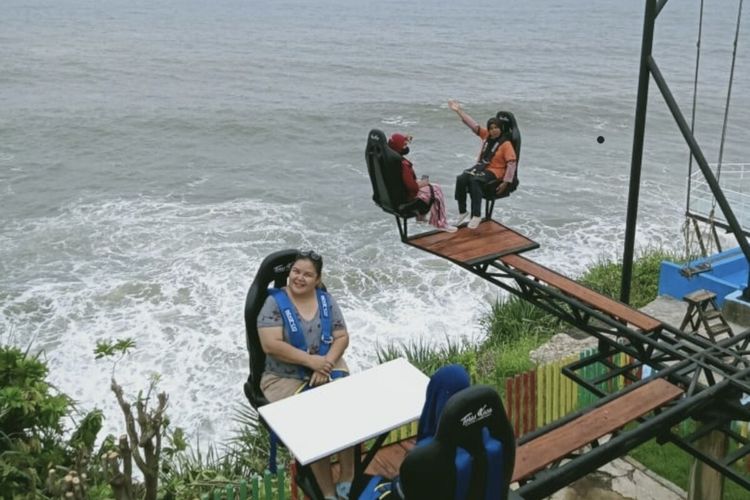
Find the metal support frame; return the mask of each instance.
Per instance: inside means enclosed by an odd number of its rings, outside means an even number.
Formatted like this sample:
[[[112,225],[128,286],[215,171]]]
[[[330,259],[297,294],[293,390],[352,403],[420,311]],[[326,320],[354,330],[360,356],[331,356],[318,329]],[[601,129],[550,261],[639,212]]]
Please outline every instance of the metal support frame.
[[[730,230],[734,235],[747,260],[750,262],[750,246],[745,235],[707,162],[699,145],[670,90],[652,55],[653,38],[656,18],[668,1],[646,0],[640,66],[639,81],[636,108],[630,182],[623,259],[623,268],[620,301],[629,303],[639,194],[649,86],[652,76],[660,91],[706,181],[720,208]],[[750,302],[750,287],[745,287],[742,293],[742,299]]]
[[[493,199],[489,199],[485,198],[485,215],[484,220],[491,220],[492,218],[492,214],[494,210],[494,207],[496,199],[492,198]]]
[[[710,422],[705,423],[690,435],[685,437],[679,436],[673,431],[668,432],[664,437],[664,441],[669,441],[713,468],[722,474],[750,491],[750,482],[745,476],[738,474],[734,464],[750,454],[750,440],[736,432],[731,430],[730,425],[731,420],[727,418],[722,419],[718,418]],[[738,444],[737,448],[722,459],[708,455],[699,449],[694,443],[714,430],[721,432]]]
[[[750,362],[748,348],[750,341],[750,330],[714,343],[702,336],[686,333],[666,323],[650,334],[637,330],[598,310],[505,264],[500,260],[471,265],[455,262],[461,267],[527,301],[598,339],[600,352],[563,368],[563,374],[601,398],[597,405],[603,404],[652,379],[641,380],[635,375],[638,368],[648,364],[654,371],[655,376],[686,388],[685,397],[665,407],[657,415],[639,418],[633,429],[624,429],[605,443],[596,442],[591,449],[580,453],[564,464],[554,464],[523,484],[516,492],[525,499],[542,498],[548,495],[654,437],[662,441],[671,441],[750,491],[750,479],[737,473],[731,465],[750,452],[750,440],[731,435],[741,447],[721,461],[707,457],[691,443],[699,436],[682,438],[671,430],[674,425],[689,418],[706,421],[718,428],[726,427],[731,420],[750,421],[750,407],[740,403],[741,394],[750,394]],[[521,438],[521,444],[568,422],[591,410],[587,408],[567,416]],[[597,386],[620,375],[629,379],[632,383],[622,391],[609,394]],[[589,381],[580,375],[581,369],[599,362],[609,369],[608,373]],[[628,354],[634,360],[626,366],[617,366],[608,358],[619,351]]]
[[[408,239],[408,225],[406,217],[402,217],[398,215],[394,215],[396,219],[398,227],[400,237],[402,242],[406,242]]]
[[[704,374],[715,380],[729,380],[736,388],[750,394],[750,373],[745,373],[750,367],[747,348],[750,330],[715,343],[704,337],[684,332],[670,325],[664,324],[654,332],[644,333],[620,322],[616,319],[554,288],[539,282],[498,260],[487,263],[461,266],[469,271],[541,308],[598,339],[608,353],[624,352],[644,364],[648,364],[653,368],[670,374],[670,382],[687,385],[695,384],[692,376],[699,370],[704,370]]]

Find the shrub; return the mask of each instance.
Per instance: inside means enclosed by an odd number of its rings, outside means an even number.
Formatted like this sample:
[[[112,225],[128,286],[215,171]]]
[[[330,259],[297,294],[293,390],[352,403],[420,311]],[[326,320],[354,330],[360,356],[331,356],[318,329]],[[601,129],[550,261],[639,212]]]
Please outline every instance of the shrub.
[[[32,356],[13,346],[0,346],[0,491],[12,498],[35,498],[44,494],[53,495],[72,487],[73,483],[64,479],[70,474],[81,476],[87,470],[96,437],[102,426],[102,414],[97,409],[85,416],[68,442],[64,437],[63,419],[76,413],[72,400],[67,395],[57,392],[46,380],[48,368],[38,355]],[[76,494],[84,495],[85,487],[80,478],[75,484]],[[57,470],[63,472],[57,480]]]
[[[658,282],[660,265],[662,261],[683,262],[685,258],[673,252],[657,248],[653,248],[641,252],[634,260],[632,269],[630,299],[631,307],[639,308],[644,306],[656,298],[658,294]],[[604,295],[619,300],[622,275],[622,262],[602,261],[592,266],[579,278],[580,282]]]
[[[424,373],[430,375],[443,366],[450,364],[460,364],[466,368],[473,381],[477,382],[477,348],[466,339],[462,338],[453,341],[447,336],[445,346],[436,347],[422,338],[399,344],[389,344],[385,346],[378,346],[377,350],[378,364],[400,357],[406,357],[410,362]]]
[[[518,342],[527,343],[529,338],[536,338],[543,342],[550,337],[560,323],[559,319],[531,303],[517,296],[513,295],[503,300],[497,301],[493,304],[490,311],[479,321],[486,333],[487,339],[486,344],[507,348],[510,343]]]

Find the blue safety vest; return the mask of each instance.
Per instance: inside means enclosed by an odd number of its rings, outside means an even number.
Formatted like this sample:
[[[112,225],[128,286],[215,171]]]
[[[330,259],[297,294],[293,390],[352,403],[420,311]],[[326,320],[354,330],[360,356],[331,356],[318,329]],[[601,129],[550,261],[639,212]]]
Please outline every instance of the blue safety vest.
[[[294,307],[285,291],[277,288],[269,288],[268,292],[274,299],[281,312],[281,316],[289,336],[290,342],[293,346],[308,353],[308,347],[302,329],[301,323]],[[327,354],[333,341],[332,330],[332,307],[330,297],[327,293],[320,289],[316,289],[316,293],[318,302],[318,311],[321,324],[321,342],[318,354],[324,356]]]

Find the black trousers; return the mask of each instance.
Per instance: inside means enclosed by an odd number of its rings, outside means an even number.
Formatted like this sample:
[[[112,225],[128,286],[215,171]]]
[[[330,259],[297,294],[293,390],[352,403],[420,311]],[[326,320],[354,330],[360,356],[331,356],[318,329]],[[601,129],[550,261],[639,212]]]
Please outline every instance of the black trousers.
[[[486,183],[496,180],[495,175],[488,171],[483,171],[476,174],[471,174],[470,171],[465,171],[456,177],[455,198],[457,200],[459,213],[466,213],[466,195],[469,194],[471,199],[471,216],[481,217],[481,206],[483,198],[483,189]]]

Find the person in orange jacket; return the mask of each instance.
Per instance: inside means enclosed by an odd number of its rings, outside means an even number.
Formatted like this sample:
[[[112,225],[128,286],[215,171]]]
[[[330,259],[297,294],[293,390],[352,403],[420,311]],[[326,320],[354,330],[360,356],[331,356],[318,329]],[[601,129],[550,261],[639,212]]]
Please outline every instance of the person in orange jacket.
[[[486,128],[482,127],[469,115],[465,112],[457,101],[449,99],[448,104],[450,109],[457,113],[461,119],[482,141],[482,146],[475,165],[458,176],[456,182],[455,198],[458,203],[459,214],[457,224],[462,223],[469,215],[466,206],[466,194],[470,194],[471,202],[471,218],[468,224],[469,229],[475,229],[481,221],[481,209],[482,195],[484,184],[498,179],[502,181],[496,189],[496,194],[500,195],[506,192],[511,186],[517,166],[516,154],[511,141],[510,130],[510,120],[494,117],[488,119]]]

